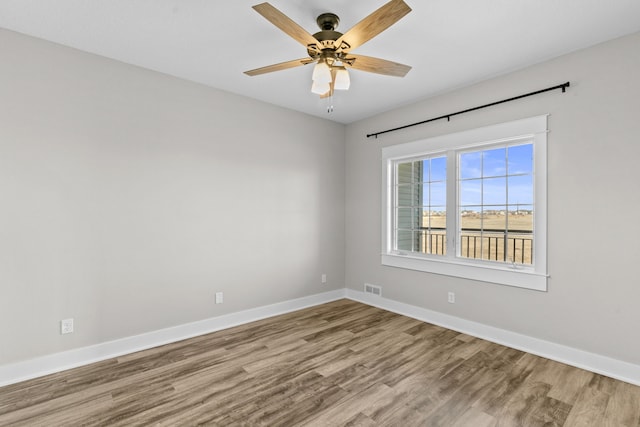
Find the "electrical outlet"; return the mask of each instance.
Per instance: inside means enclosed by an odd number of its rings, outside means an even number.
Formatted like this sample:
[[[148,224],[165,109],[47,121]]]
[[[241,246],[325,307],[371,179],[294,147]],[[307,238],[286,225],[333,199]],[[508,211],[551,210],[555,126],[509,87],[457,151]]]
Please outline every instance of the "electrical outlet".
[[[323,283],[323,284],[327,283],[327,278],[326,274],[322,274],[321,277],[321,283]]]
[[[223,292],[216,292],[215,297],[215,303],[218,304],[222,304],[223,302]]]
[[[455,302],[455,293],[453,292],[448,292],[448,303],[454,304]]]
[[[74,322],[73,318],[69,318],[71,319],[64,319],[60,321],[60,333],[62,334],[66,334],[73,333],[74,329]]]

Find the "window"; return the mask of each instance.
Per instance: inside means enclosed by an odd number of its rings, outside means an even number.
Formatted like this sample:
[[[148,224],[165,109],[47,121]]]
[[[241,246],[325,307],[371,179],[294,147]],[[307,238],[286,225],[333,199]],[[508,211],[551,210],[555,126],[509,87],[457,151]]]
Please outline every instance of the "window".
[[[539,290],[546,290],[546,146],[547,116],[541,116],[410,143],[383,148],[383,247],[382,264]]]
[[[534,215],[533,190],[533,144],[528,137],[523,141],[517,140],[504,144],[493,145],[482,149],[472,149],[458,154],[458,176],[459,202],[457,206],[458,225],[459,257],[486,260],[512,264],[533,265],[533,219]]]
[[[395,249],[413,252],[444,255],[446,248],[446,156],[431,156],[415,160],[403,161],[396,164],[395,177],[395,205],[394,209],[395,223]]]

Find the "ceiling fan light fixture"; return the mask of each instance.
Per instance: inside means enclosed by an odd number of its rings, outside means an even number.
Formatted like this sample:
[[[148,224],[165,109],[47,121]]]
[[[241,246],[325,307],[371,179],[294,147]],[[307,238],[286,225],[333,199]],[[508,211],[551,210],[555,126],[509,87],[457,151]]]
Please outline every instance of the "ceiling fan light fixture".
[[[315,94],[322,95],[330,91],[330,83],[328,82],[319,82],[316,80],[314,80],[312,85],[311,92]]]
[[[348,90],[350,86],[350,77],[347,69],[343,67],[338,67],[334,83],[334,89],[339,90]]]
[[[315,65],[312,76],[312,80],[316,83],[324,83],[329,84],[332,80],[331,72],[330,68],[327,63],[323,59]]]
[[[348,90],[350,86],[350,76],[345,66],[359,70],[386,75],[404,77],[412,67],[378,58],[352,54],[351,50],[358,47],[387,29],[412,10],[403,0],[388,0],[385,4],[359,22],[345,33],[335,31],[339,21],[338,16],[332,13],[322,13],[316,21],[321,30],[313,35],[276,8],[267,2],[254,5],[253,9],[285,33],[306,47],[308,57],[266,66],[244,72],[250,77],[314,63],[311,92],[329,100],[328,112],[333,111],[332,101],[335,90]]]

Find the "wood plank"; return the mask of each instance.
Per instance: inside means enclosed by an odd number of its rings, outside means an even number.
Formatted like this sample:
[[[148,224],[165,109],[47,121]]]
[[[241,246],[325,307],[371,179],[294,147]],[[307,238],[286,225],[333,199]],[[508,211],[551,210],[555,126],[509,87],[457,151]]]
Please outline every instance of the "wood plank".
[[[566,425],[578,427],[583,426],[602,426],[606,425],[605,420],[605,412],[609,401],[610,395],[593,387],[587,387],[582,390],[577,401],[573,406],[566,421]]]
[[[636,427],[640,426],[640,388],[623,382],[617,382],[617,386],[613,394],[610,396],[604,416],[605,420],[614,426]]]
[[[250,425],[477,426],[595,426],[640,427],[640,388],[632,385],[352,301],[340,300],[179,342],[0,388],[0,426],[137,425]]]

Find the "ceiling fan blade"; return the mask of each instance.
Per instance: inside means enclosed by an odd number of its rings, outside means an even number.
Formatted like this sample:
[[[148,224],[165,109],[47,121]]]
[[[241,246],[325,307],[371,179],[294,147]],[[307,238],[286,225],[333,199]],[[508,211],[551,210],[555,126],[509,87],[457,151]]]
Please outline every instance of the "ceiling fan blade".
[[[358,70],[392,76],[403,77],[411,70],[410,66],[378,58],[361,55],[349,54],[345,63],[345,65],[349,65],[353,68]],[[354,59],[354,62],[349,60]]]
[[[315,62],[312,58],[308,57],[285,62],[271,65],[243,72],[250,76],[254,76],[267,73],[283,70],[295,67],[309,64]]]
[[[314,37],[303,28],[269,3],[266,2],[253,6],[254,11],[255,10],[265,18],[284,32],[306,47],[310,45],[315,45],[319,42]]]
[[[382,32],[399,20],[412,10],[403,0],[392,0],[387,3],[362,20],[336,40],[335,45],[339,50],[348,51],[361,45]]]

